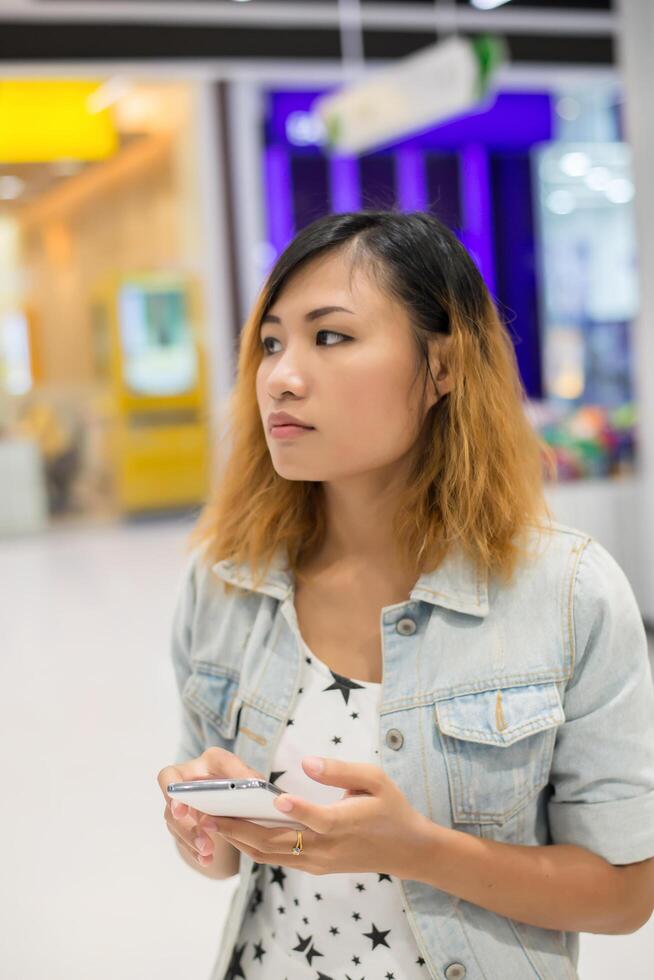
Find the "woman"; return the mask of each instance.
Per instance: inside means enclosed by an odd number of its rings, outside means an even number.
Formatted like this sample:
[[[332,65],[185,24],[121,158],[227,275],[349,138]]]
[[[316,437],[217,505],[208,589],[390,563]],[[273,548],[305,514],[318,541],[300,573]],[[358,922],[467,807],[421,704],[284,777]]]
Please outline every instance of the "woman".
[[[553,457],[527,422],[512,343],[473,261],[455,236],[436,219],[420,213],[364,212],[329,215],[301,231],[279,258],[243,331],[229,423],[232,444],[215,492],[196,530],[174,620],[173,659],[183,707],[183,735],[176,764],[159,772],[168,826],[187,862],[215,878],[240,873],[212,980],[438,977],[447,980],[559,980],[576,976],[579,932],[632,933],[648,919],[654,900],[654,697],[644,629],[630,585],[614,558],[588,534],[552,522],[543,495],[543,464]],[[308,829],[265,828],[242,819],[209,818],[177,803],[173,814],[164,786],[176,780],[253,774],[269,779],[285,791],[274,803]],[[307,429],[272,428],[286,412]],[[323,758],[323,772],[311,768],[309,755]]]

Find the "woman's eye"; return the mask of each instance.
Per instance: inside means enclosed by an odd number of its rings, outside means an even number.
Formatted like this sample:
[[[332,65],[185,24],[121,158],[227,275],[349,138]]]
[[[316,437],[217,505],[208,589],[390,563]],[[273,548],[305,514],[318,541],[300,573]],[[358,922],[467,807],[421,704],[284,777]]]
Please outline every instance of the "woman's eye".
[[[316,337],[318,337],[322,334],[339,337],[346,341],[350,339],[348,336],[334,331],[321,330],[317,332]],[[261,344],[265,355],[275,353],[266,346],[268,341],[274,341],[277,339],[273,337],[267,337],[261,340]],[[328,344],[325,346],[336,346],[333,344]]]

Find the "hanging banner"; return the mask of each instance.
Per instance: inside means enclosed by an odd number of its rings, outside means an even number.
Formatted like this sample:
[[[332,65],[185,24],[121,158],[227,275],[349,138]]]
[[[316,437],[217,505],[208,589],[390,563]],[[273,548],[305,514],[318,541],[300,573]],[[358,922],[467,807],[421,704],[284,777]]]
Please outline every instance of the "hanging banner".
[[[506,61],[506,45],[501,39],[493,37],[465,38],[455,36],[424,49],[394,65],[380,71],[337,92],[320,98],[314,103],[313,110],[326,128],[327,148],[342,153],[363,153],[400,139],[458,114],[483,100],[497,68]]]

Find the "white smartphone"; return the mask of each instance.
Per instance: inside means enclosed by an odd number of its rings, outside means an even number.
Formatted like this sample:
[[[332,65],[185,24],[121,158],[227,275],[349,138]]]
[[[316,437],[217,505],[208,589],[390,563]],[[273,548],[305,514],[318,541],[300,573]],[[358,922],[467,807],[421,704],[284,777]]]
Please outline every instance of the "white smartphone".
[[[200,779],[192,781],[171,784],[167,785],[167,792],[173,798],[208,815],[233,817],[249,820],[264,827],[287,827],[293,829],[307,829],[305,825],[287,817],[273,806],[274,797],[283,793],[282,789],[265,780],[256,778],[233,779],[222,778],[220,779]]]

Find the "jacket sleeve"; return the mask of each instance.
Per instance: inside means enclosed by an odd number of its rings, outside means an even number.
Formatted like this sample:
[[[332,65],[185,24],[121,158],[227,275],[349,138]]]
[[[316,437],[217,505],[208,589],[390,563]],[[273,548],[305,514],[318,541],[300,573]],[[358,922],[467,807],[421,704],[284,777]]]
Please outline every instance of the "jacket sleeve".
[[[654,857],[654,687],[645,630],[633,591],[621,567],[603,546],[591,537],[586,544],[578,564],[573,597],[574,637],[574,668],[564,696],[564,720],[557,733],[550,776],[553,792],[547,804],[552,842],[575,844],[594,852],[612,864],[626,864]]]
[[[200,716],[182,699],[183,692],[191,673],[190,653],[192,645],[193,621],[197,595],[197,563],[198,550],[196,549],[187,560],[180,577],[173,614],[171,634],[171,655],[181,714],[181,726],[175,758],[175,764],[197,757],[204,751],[205,747]]]

